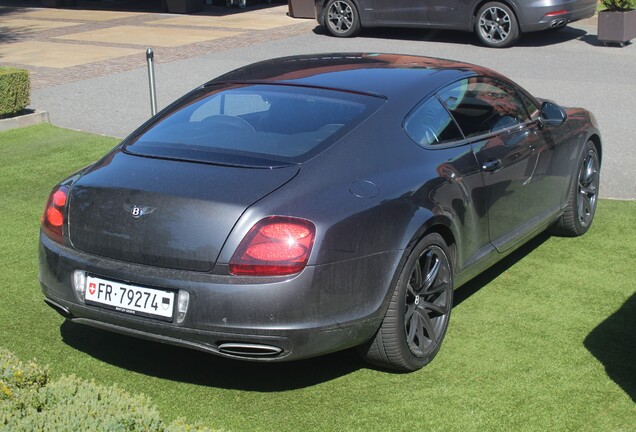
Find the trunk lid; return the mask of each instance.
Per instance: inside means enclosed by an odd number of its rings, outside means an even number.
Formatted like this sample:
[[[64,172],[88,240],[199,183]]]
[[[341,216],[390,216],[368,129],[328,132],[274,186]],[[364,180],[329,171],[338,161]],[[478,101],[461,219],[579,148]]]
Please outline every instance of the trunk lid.
[[[129,262],[176,269],[199,271],[211,271],[224,243],[237,220],[249,206],[289,181],[297,174],[299,167],[294,165],[273,169],[265,169],[215,165],[142,157],[116,151],[92,167],[72,186],[69,202],[69,234],[72,245],[80,251]]]

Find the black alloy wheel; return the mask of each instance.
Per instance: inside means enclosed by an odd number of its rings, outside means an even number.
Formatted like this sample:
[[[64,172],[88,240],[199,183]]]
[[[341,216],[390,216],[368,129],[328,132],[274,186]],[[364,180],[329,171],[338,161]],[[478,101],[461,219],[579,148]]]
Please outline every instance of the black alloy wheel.
[[[429,363],[439,351],[448,326],[453,300],[453,275],[447,247],[442,237],[435,232],[426,236],[419,242],[411,253],[401,273],[393,292],[389,307],[381,327],[372,341],[361,349],[366,360],[381,367],[399,371],[415,371]]]
[[[475,31],[478,37],[485,46],[496,48],[502,48],[511,46],[518,40],[520,33],[518,23],[516,17],[511,9],[507,6],[501,3],[496,2],[486,3],[486,4],[480,8],[476,16]]]
[[[597,154],[595,149],[589,149],[586,154],[581,165],[578,180],[577,207],[577,217],[579,225],[587,229],[592,223],[596,207],[600,176],[599,175],[599,163]]]
[[[572,237],[579,236],[587,232],[593,221],[597,204],[600,182],[600,162],[595,145],[589,140],[585,147],[579,163],[577,176],[572,183],[569,193],[567,204],[563,214],[551,231],[555,234]]]
[[[358,12],[355,6],[351,0],[331,0],[327,3],[324,21],[327,28],[332,35],[339,37],[351,37],[357,35],[360,29],[360,21]]]

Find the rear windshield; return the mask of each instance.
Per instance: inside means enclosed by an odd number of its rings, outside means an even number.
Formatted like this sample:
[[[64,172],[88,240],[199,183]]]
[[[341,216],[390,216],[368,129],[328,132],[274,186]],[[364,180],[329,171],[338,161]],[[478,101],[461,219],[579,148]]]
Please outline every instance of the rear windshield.
[[[300,163],[321,151],[373,113],[383,103],[383,99],[376,97],[329,90],[292,86],[259,84],[255,85],[214,85],[197,90],[187,95],[158,120],[133,136],[125,144],[125,151],[139,155],[243,166],[265,167],[278,166]]]

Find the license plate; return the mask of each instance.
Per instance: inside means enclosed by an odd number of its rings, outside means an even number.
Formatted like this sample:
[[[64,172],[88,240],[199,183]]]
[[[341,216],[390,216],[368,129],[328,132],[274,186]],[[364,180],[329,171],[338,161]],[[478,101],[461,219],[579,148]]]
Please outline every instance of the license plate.
[[[133,315],[172,321],[175,299],[175,292],[162,290],[125,284],[125,283],[102,279],[94,276],[87,275],[85,299],[87,304],[95,305]]]

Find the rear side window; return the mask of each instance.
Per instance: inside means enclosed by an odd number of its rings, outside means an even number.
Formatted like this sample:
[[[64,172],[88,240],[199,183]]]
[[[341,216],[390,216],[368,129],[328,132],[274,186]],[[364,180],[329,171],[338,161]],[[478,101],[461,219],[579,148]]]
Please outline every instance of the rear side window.
[[[467,138],[493,132],[524,123],[528,120],[528,115],[524,106],[513,87],[505,83],[488,78],[480,77],[472,77],[455,83],[439,92],[439,97],[450,111],[464,134]]]
[[[417,143],[424,146],[440,144],[463,139],[462,134],[448,112],[436,97],[432,97],[415,109],[407,118],[404,125],[404,128],[408,135]]]
[[[381,106],[385,100],[377,97],[320,89],[291,86],[269,85],[217,85],[195,91],[181,99],[173,109],[156,122],[129,139],[125,145],[125,150],[130,153],[149,156],[244,166],[274,166],[302,162],[325,148],[365,119]]]

